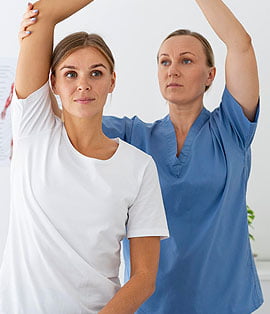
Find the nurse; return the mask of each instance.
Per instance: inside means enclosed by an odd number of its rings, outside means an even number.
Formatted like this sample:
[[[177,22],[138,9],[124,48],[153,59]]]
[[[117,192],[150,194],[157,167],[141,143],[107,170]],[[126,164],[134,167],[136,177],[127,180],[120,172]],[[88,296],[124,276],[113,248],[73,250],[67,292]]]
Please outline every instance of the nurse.
[[[178,30],[168,35],[162,43],[157,55],[159,85],[162,95],[169,105],[169,115],[153,123],[145,123],[137,117],[119,119],[106,116],[103,121],[103,128],[106,134],[113,137],[117,135],[133,145],[152,155],[157,165],[171,237],[162,243],[159,269],[155,294],[139,308],[137,313],[166,314],[247,314],[256,310],[263,302],[262,294],[249,242],[246,206],[246,191],[250,168],[250,147],[256,128],[259,110],[259,85],[256,61],[251,39],[241,24],[221,0],[196,0],[198,5],[213,29],[226,46],[227,50],[225,69],[226,82],[220,103],[212,113],[204,107],[203,99],[205,92],[211,85],[215,76],[214,56],[210,45],[202,35],[186,30]],[[124,251],[126,266],[126,279],[130,272],[128,243],[125,242]]]
[[[249,242],[246,206],[246,191],[250,168],[250,148],[257,124],[259,111],[259,86],[257,66],[251,38],[226,5],[220,0],[196,0],[198,5],[213,29],[226,46],[227,50],[225,66],[225,86],[220,102],[214,111],[210,112],[204,107],[203,96],[213,82],[216,72],[212,48],[207,40],[200,34],[186,30],[178,30],[168,35],[162,43],[157,55],[159,85],[162,95],[169,105],[169,115],[152,123],[145,123],[137,117],[131,119],[127,118],[103,117],[103,128],[106,134],[111,137],[118,136],[135,146],[152,155],[157,165],[170,232],[170,238],[161,243],[161,255],[155,293],[140,308],[136,313],[164,314],[248,314],[256,310],[263,302],[262,294]],[[124,247],[127,279],[131,271],[129,267],[130,258],[128,244],[126,241]]]

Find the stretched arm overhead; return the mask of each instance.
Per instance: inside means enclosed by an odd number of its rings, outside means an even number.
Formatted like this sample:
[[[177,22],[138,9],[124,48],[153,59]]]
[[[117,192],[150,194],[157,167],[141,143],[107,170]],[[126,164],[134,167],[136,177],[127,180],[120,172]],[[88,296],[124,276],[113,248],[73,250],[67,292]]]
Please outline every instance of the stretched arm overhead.
[[[241,24],[236,18],[225,4],[220,0],[196,0],[197,3],[213,29],[219,37],[225,44],[227,48],[227,52],[225,69],[226,81],[226,85],[229,91],[240,104],[247,118],[252,121],[254,118],[258,101],[259,93],[259,84],[256,58],[250,37]]]
[[[48,79],[50,67],[50,62],[53,46],[53,40],[54,28],[57,23],[63,20],[93,1],[94,0],[40,0],[34,4],[34,10],[40,10],[39,19],[39,23],[30,26],[31,36],[22,41],[17,65],[17,69],[15,81],[16,92],[17,92],[19,98],[25,98],[44,84]]]

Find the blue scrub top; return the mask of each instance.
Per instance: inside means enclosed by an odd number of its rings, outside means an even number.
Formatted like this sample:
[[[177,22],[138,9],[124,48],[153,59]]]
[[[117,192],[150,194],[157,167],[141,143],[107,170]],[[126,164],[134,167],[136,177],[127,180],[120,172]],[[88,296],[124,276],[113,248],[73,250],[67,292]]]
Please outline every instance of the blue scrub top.
[[[242,108],[225,87],[220,106],[212,112],[203,109],[189,131],[179,157],[176,156],[177,146],[175,131],[169,116],[152,123],[145,123],[137,117],[127,118],[104,117],[103,126],[104,132],[110,137],[119,137],[151,155],[154,159],[157,166],[171,238],[161,241],[161,253],[155,293],[141,307],[136,313],[167,314],[247,314],[252,312],[262,304],[263,298],[249,242],[246,205],[246,191],[250,168],[250,146],[256,129],[258,112],[254,122],[250,122],[243,113]],[[129,252],[128,241],[124,241],[124,254],[126,265],[126,274],[129,275]]]

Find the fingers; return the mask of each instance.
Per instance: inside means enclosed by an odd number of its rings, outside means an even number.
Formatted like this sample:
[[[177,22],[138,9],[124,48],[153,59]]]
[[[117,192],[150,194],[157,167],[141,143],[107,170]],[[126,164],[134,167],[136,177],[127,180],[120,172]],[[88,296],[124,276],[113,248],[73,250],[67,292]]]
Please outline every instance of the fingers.
[[[29,2],[27,6],[27,9],[23,16],[23,19],[21,23],[18,36],[20,41],[31,34],[31,32],[27,30],[27,27],[34,24],[37,20],[37,16],[39,12],[37,10],[33,10],[33,4]]]
[[[32,17],[28,18],[24,18],[21,23],[20,27],[20,31],[28,29],[27,28],[27,27],[33,24],[37,21],[37,18],[35,17]]]
[[[33,9],[33,6],[30,2],[27,7],[27,9],[23,16],[23,20],[24,20],[35,17],[38,15],[38,11]]]
[[[32,10],[33,8],[33,4],[30,2],[28,2],[28,3],[27,7],[28,5],[27,9]]]
[[[19,39],[20,40],[24,39],[24,38],[29,36],[31,33],[30,31],[20,31],[18,35]]]

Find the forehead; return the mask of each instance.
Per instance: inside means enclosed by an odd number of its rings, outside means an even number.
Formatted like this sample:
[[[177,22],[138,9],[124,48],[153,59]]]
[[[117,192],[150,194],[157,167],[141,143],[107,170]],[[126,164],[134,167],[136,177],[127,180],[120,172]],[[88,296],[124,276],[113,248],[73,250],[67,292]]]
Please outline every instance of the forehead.
[[[168,39],[164,42],[162,44],[159,51],[159,56],[163,54],[173,55],[176,54],[178,55],[182,53],[189,52],[195,55],[196,56],[200,56],[205,55],[204,50],[204,49],[201,42],[196,38],[192,36],[188,35],[177,35],[179,36],[174,36]]]
[[[90,66],[90,65],[95,64],[102,64],[107,67],[109,68],[109,64],[106,58],[105,57],[97,48],[88,46],[88,47],[79,48],[74,51],[64,58],[63,59],[59,64],[59,66],[65,63],[66,64],[77,65],[79,66],[80,64],[83,65],[86,63]]]

